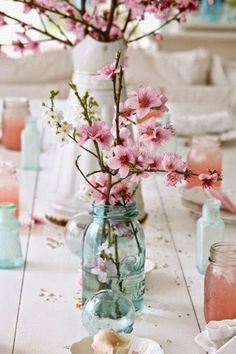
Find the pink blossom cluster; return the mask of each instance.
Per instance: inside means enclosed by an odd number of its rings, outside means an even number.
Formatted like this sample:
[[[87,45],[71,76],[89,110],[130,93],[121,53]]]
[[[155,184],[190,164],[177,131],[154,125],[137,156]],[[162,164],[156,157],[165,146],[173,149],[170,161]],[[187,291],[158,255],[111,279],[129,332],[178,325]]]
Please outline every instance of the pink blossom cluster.
[[[162,116],[168,109],[166,105],[167,99],[163,93],[150,86],[142,86],[128,93],[128,98],[124,102],[120,102],[122,83],[123,67],[118,65],[120,56],[116,62],[106,66],[98,71],[97,78],[105,80],[112,79],[114,86],[115,107],[113,123],[111,128],[103,121],[99,119],[93,108],[92,113],[88,113],[88,105],[83,106],[83,101],[90,100],[96,108],[97,104],[88,93],[81,99],[76,87],[72,82],[71,87],[79,98],[81,105],[85,110],[82,115],[82,121],[79,128],[75,127],[63,120],[60,113],[47,108],[44,119],[49,125],[56,128],[56,133],[64,143],[70,137],[89,153],[96,157],[99,168],[95,171],[91,171],[88,175],[84,175],[80,168],[78,160],[77,166],[87,183],[86,195],[91,196],[97,204],[124,205],[132,203],[139,182],[156,172],[163,172],[165,185],[174,187],[193,176],[197,176],[202,182],[203,187],[211,187],[217,180],[221,179],[220,173],[216,171],[206,171],[199,175],[190,170],[181,156],[168,152],[158,156],[159,147],[173,135],[174,131],[171,123],[163,124]],[[131,134],[133,125],[135,129],[135,140]],[[91,151],[91,146],[86,143],[91,141],[95,148]],[[120,85],[117,92],[117,82]]]
[[[129,38],[129,32],[136,34],[135,30],[140,21],[144,19],[145,14],[151,14],[156,17],[165,21],[166,26],[170,22],[174,20],[181,22],[185,21],[187,13],[198,10],[200,0],[164,0],[160,1],[152,0],[123,0],[115,2],[110,7],[110,1],[104,0],[96,0],[81,2],[80,6],[66,0],[14,0],[14,2],[20,2],[23,6],[23,13],[27,15],[32,10],[36,11],[39,15],[42,26],[35,26],[17,18],[6,12],[0,11],[0,26],[8,25],[14,20],[20,24],[24,33],[34,31],[39,32],[42,37],[39,41],[33,41],[21,36],[12,42],[14,49],[22,54],[27,50],[31,50],[35,53],[38,53],[39,43],[49,39],[57,41],[67,46],[73,46],[82,40],[87,34],[95,39],[104,42],[111,42],[123,38],[128,41],[135,40],[148,35],[152,35],[158,40],[162,39],[162,36],[159,32],[159,27],[136,38]],[[47,29],[45,25],[48,21],[58,28],[58,33],[53,33]],[[68,36],[68,31],[72,34]]]

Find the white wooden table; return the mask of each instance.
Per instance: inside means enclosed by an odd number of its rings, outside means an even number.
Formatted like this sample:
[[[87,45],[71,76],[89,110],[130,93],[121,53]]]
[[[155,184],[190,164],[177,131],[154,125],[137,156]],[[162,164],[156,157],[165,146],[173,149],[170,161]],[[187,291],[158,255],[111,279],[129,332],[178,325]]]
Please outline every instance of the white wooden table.
[[[13,270],[0,270],[0,354],[69,354],[69,346],[74,342],[79,340],[87,334],[81,323],[81,310],[78,306],[80,293],[76,280],[78,267],[78,259],[70,253],[64,244],[63,228],[50,224],[41,225],[32,223],[29,213],[39,216],[44,215],[49,197],[49,184],[53,163],[53,154],[49,147],[41,156],[41,169],[38,173],[32,172],[20,171],[21,193],[21,240],[25,257],[25,265],[23,269]],[[164,187],[162,177],[158,176],[145,181],[143,187],[146,209],[149,215],[144,227],[146,236],[147,256],[156,263],[155,269],[147,276],[146,283],[145,308],[142,314],[136,319],[134,334],[149,337],[160,343],[166,354],[199,354],[203,351],[192,340],[205,325],[203,313],[203,277],[195,269],[195,233],[196,217],[192,215],[181,205],[178,190]],[[235,145],[229,142],[224,148],[225,185],[233,185],[236,176]],[[20,153],[7,151],[0,147],[0,158],[14,161],[20,167]],[[234,239],[236,235],[236,227],[226,224],[226,239]],[[179,147],[180,152],[185,152],[184,148]]]

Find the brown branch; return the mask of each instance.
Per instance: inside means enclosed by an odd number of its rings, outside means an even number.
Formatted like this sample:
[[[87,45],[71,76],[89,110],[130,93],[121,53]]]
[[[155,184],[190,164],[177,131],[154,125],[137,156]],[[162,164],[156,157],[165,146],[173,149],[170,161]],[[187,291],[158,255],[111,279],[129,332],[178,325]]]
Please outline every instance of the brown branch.
[[[42,30],[36,27],[21,20],[15,17],[5,13],[2,11],[0,11],[0,15],[12,20],[16,21],[16,22],[24,27],[28,27],[28,30],[33,30],[40,33],[45,36],[49,37],[51,40],[55,40],[66,45],[71,46],[74,44],[70,41],[66,40],[64,40],[50,33],[46,30]]]
[[[172,16],[169,20],[166,21],[160,26],[154,30],[151,31],[147,33],[130,40],[127,40],[127,43],[129,43],[139,40],[148,36],[155,33],[157,31],[161,29],[171,22],[178,18],[181,13],[181,11],[179,11],[176,15]]]

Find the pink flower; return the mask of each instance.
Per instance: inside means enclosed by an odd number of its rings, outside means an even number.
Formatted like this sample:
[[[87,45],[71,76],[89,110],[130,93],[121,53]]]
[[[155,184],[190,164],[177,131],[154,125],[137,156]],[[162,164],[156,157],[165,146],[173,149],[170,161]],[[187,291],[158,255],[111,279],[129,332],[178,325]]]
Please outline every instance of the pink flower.
[[[89,178],[89,181],[91,185],[88,185],[88,189],[89,193],[91,193],[94,199],[97,204],[101,204],[105,202],[106,198],[107,188],[109,182],[109,178],[108,174],[102,172],[91,175]],[[110,203],[112,200],[111,198]]]
[[[30,11],[31,13],[32,8],[26,3],[25,5],[24,3],[23,9],[23,13],[28,14]]]
[[[98,70],[97,74],[97,79],[106,80],[110,79],[116,75],[121,70],[118,68],[116,68],[116,63],[114,62],[111,64],[109,64],[105,66],[99,70]]]
[[[114,149],[114,154],[115,156],[107,160],[107,165],[112,169],[118,169],[121,178],[126,178],[129,173],[129,164],[134,162],[134,155],[133,151],[129,148],[119,145],[117,145]]]
[[[203,188],[211,188],[215,181],[216,182],[219,178],[220,180],[220,173],[219,175],[217,171],[209,171],[209,173],[207,174],[201,174],[197,177],[202,181],[202,184]]]
[[[102,272],[106,272],[107,270],[107,260],[102,258],[103,257],[98,257],[97,260],[97,269]]]
[[[132,18],[143,18],[145,10],[145,6],[142,1],[143,0],[125,0],[124,2],[126,6],[130,11],[131,9]]]
[[[175,172],[169,172],[165,175],[164,180],[164,181],[167,186],[171,186],[175,187],[177,183],[182,181],[184,178],[184,176]]]
[[[27,34],[23,32],[24,33],[20,32],[17,32],[17,33],[20,37],[26,41],[26,43],[24,45],[25,50],[31,50],[35,53],[33,54],[38,54],[39,52],[39,41],[35,41],[30,38]]]
[[[199,7],[200,1],[198,0],[177,0],[176,3],[177,8],[182,11],[192,12],[197,10]]]
[[[136,110],[137,116],[138,118],[142,118],[148,114],[150,112],[151,108],[157,108],[163,112],[167,110],[165,104],[167,100],[165,96],[162,94],[158,93],[158,91],[154,88],[150,86],[146,86],[148,87],[141,87],[136,90],[135,90],[128,94],[129,97],[126,102],[132,109]]]
[[[159,147],[162,143],[164,141],[168,140],[173,134],[172,126],[170,125],[169,125],[165,127],[160,126],[155,118],[151,118],[143,123],[138,125],[139,137],[139,141],[141,145],[149,145],[151,150],[154,150]]]
[[[55,0],[37,0],[37,1],[40,5],[49,9],[52,8],[57,8],[58,4],[56,3],[59,1]]]
[[[5,19],[1,14],[0,17],[0,27],[6,24]]]
[[[14,41],[12,41],[12,43],[13,47],[16,52],[20,52],[21,54],[22,55],[23,55],[26,49],[26,47],[24,43],[23,44],[19,38],[18,40]]]
[[[119,108],[120,115],[119,118],[119,122],[120,124],[129,125],[131,122],[134,115],[134,111],[133,110],[129,105],[126,100],[126,102],[122,103],[121,101]]]
[[[165,171],[168,172],[172,172],[179,171],[179,172],[183,171],[186,165],[186,164],[179,155],[171,153],[165,153],[162,160],[162,165]]]
[[[133,202],[134,194],[133,188],[131,183],[119,182],[121,183],[118,183],[112,187],[111,194],[113,198],[113,203],[111,204],[128,204],[132,202]]]
[[[163,40],[163,35],[161,33],[157,32],[155,33],[154,34],[154,35],[157,41],[159,41]]]
[[[131,144],[130,134],[131,134],[129,129],[125,127],[124,127],[120,128],[119,136],[120,138],[120,144],[127,147],[128,146]]]
[[[110,145],[111,138],[111,134],[109,129],[106,124],[102,121],[93,121],[91,125],[91,126],[87,123],[83,124],[79,129],[79,141],[80,145],[84,145],[85,142],[90,139],[97,142],[100,146],[101,145],[102,149],[109,149]]]
[[[122,38],[123,37],[123,33],[120,28],[114,26],[111,28],[110,35],[110,39],[113,40],[117,40]]]

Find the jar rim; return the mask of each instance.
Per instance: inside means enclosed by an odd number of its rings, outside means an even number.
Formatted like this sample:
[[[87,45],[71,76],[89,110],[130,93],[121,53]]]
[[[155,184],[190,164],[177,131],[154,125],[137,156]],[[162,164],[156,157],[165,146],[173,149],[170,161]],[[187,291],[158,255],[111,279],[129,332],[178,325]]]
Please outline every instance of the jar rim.
[[[135,202],[125,205],[116,205],[100,204],[96,204],[94,201],[93,205],[93,209],[91,213],[94,217],[114,219],[127,217],[128,218],[132,216],[132,217],[136,217],[138,214],[137,208]]]
[[[210,255],[209,259],[211,263],[218,263],[222,265],[235,265],[236,267],[236,242],[230,241],[223,241],[221,242],[215,243],[211,246],[210,251]]]
[[[8,97],[4,99],[3,103],[3,107],[6,108],[11,108],[24,107],[29,107],[29,100],[25,97]]]
[[[16,205],[15,203],[7,202],[0,202],[0,210],[12,210],[16,209]]]
[[[200,137],[196,137],[192,138],[191,143],[193,145],[202,145],[200,146],[205,147],[207,145],[209,147],[219,147],[220,145],[220,139],[218,137],[204,136],[198,136]]]

